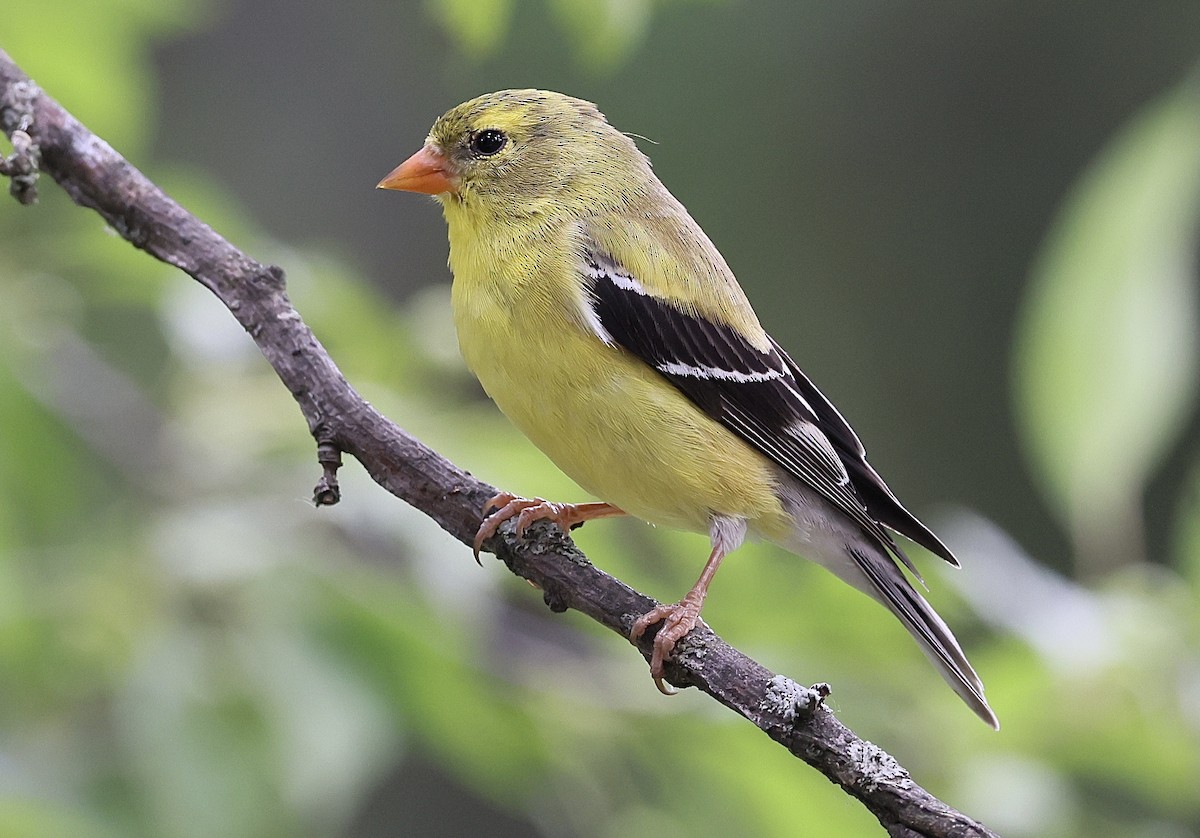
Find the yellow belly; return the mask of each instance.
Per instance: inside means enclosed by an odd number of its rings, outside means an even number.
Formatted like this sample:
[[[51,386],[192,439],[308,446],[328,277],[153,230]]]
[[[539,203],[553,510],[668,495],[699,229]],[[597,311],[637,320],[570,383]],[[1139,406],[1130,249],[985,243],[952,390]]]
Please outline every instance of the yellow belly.
[[[491,305],[476,298],[466,299],[456,286],[455,315],[460,347],[467,363],[501,411],[571,478],[593,495],[653,524],[707,533],[713,514],[746,518],[758,532],[771,532],[783,527],[785,515],[774,492],[774,466],[735,435],[704,415],[648,366],[619,349],[605,346],[582,325],[555,315],[553,306],[534,299],[518,305]]]

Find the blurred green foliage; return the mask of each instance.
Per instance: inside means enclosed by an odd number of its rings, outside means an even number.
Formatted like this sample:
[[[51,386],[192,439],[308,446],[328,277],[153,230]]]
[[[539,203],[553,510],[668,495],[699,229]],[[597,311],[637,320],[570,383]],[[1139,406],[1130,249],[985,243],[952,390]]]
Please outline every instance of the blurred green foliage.
[[[1150,106],[1102,154],[1068,200],[1035,268],[1017,347],[1018,396],[1030,449],[1051,498],[1075,539],[1076,556],[1084,571],[1104,570],[1147,555],[1140,540],[1142,497],[1151,478],[1193,414],[1200,372],[1196,255],[1200,231],[1200,85],[1191,77],[1181,87]]]
[[[655,7],[665,0],[545,0],[545,4],[564,34],[569,37],[577,59],[582,66],[599,71],[611,69],[644,39]],[[516,0],[428,0],[429,9],[458,47],[462,56],[475,60],[493,56],[508,35],[515,14]],[[682,0],[696,4],[700,0]]]
[[[317,475],[311,441],[291,400],[229,316],[200,287],[130,247],[44,182],[36,209],[0,202],[0,741],[0,834],[19,836],[397,835],[879,834],[869,814],[743,722],[694,693],[666,702],[652,689],[643,664],[623,643],[577,614],[550,615],[533,591],[489,561],[479,570],[463,547],[373,486],[351,462],[343,471],[345,502],[318,512],[304,498]],[[964,512],[944,527],[969,566],[955,577],[930,569],[932,596],[982,672],[1005,729],[993,735],[960,706],[905,635],[878,607],[815,567],[752,545],[721,571],[705,619],[739,647],[785,675],[834,683],[832,705],[847,723],[894,754],[928,788],[1008,836],[1186,836],[1200,827],[1200,461],[1170,503],[1171,553],[1158,556],[1140,531],[1145,489],[1195,411],[1195,240],[1200,171],[1194,79],[1131,116],[1066,201],[1035,266],[1015,346],[1016,396],[1031,459],[1088,584],[1062,577],[1030,560],[996,525]],[[578,491],[481,400],[452,349],[446,287],[436,284],[395,306],[335,244],[286,245],[263,230],[221,184],[186,160],[153,158],[146,167],[158,182],[255,256],[287,267],[291,296],[356,387],[389,416],[466,467],[516,492],[577,499]],[[155,39],[219,19],[224,10],[182,0],[97,3],[43,1],[38,22],[0,31],[0,44],[83,119],[140,165],[156,126]],[[597,564],[662,599],[676,598],[692,580],[706,551],[704,539],[617,520],[581,529],[578,541]],[[650,0],[589,4],[554,1],[537,5],[576,43],[582,64],[603,69],[659,37]],[[499,49],[527,7],[432,0],[425,9],[475,59]],[[441,231],[422,246],[443,254]]]

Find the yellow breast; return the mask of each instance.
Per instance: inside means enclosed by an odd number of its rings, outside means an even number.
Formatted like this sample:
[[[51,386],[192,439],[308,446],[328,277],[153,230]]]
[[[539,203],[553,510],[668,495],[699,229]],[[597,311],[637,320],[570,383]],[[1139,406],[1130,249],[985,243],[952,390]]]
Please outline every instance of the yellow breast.
[[[683,395],[641,361],[617,347],[606,346],[587,326],[581,314],[582,290],[573,267],[536,254],[574,252],[568,247],[513,248],[485,253],[456,241],[452,224],[451,261],[455,276],[452,297],[458,340],[466,363],[504,414],[570,477],[593,495],[651,523],[707,533],[712,514],[740,516],[769,531],[783,525],[783,512],[774,492],[774,470],[769,462],[737,437],[699,411]]]

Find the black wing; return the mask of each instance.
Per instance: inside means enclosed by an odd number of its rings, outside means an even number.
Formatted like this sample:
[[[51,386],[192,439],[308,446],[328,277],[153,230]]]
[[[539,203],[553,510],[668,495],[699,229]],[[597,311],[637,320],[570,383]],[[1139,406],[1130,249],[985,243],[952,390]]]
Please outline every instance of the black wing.
[[[941,541],[900,504],[868,462],[862,444],[843,417],[774,341],[767,352],[760,351],[733,330],[690,313],[647,293],[640,283],[610,257],[589,252],[584,267],[590,298],[589,319],[603,341],[621,346],[653,367],[710,417],[719,422],[813,489],[882,543],[917,573],[884,526],[901,533],[957,566],[957,561]]]
[[[866,458],[866,452],[854,431],[837,410],[772,338],[772,345],[784,360],[795,381],[799,391],[818,416],[818,424],[836,447],[858,495],[873,518],[925,548],[957,567],[959,563],[947,546],[925,525],[903,506]]]

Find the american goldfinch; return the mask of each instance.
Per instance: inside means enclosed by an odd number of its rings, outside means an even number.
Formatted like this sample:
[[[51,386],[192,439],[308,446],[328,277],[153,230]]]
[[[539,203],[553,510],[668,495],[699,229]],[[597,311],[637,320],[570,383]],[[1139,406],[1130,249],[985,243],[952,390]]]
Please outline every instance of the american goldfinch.
[[[989,725],[999,727],[979,680],[949,628],[910,584],[897,562],[917,572],[889,531],[901,534],[956,566],[958,562],[941,540],[904,508],[866,459],[861,441],[836,409],[762,327],[724,259],[695,221],[652,172],[649,160],[589,102],[541,90],[508,90],[481,96],[452,109],[435,122],[422,148],[384,178],[378,187],[430,194],[441,204],[448,226],[454,321],[464,360],[502,412],[567,474],[602,502],[563,504],[502,494],[489,503],[475,543],[476,552],[504,521],[516,517],[519,534],[534,520],[547,519],[565,528],[593,519],[628,514],[655,524],[708,534],[712,549],[698,582],[678,603],[658,607],[634,621],[632,640],[659,622],[650,667],[661,691],[664,660],[697,622],[710,583],[723,558],[753,534],[816,561],[892,610],[958,695]]]

